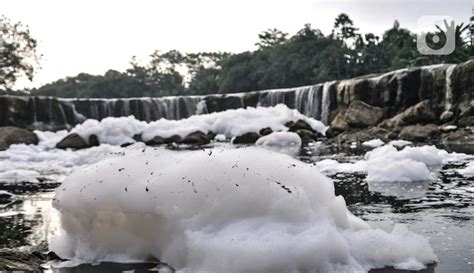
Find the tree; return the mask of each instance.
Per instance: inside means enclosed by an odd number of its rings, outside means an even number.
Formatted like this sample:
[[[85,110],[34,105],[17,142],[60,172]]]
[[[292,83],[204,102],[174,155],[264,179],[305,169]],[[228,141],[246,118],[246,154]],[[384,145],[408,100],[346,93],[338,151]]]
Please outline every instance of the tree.
[[[36,51],[37,41],[31,37],[28,27],[25,26],[19,22],[13,23],[6,17],[2,16],[0,19],[0,89],[10,89],[12,85],[16,82],[18,78],[25,77],[29,80],[32,80],[34,73],[38,66],[38,62],[39,58]]]
[[[264,48],[271,47],[279,45],[283,43],[288,40],[287,39],[288,33],[285,33],[275,28],[273,29],[269,29],[259,34],[258,33],[259,41],[255,45],[259,47],[260,48]]]

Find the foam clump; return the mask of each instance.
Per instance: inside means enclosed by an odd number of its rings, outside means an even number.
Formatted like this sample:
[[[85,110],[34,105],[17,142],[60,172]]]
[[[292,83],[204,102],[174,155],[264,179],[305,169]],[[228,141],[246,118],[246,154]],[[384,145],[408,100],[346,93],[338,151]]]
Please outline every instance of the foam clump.
[[[165,138],[177,135],[184,137],[193,132],[200,131],[206,134],[212,132],[218,135],[222,135],[229,139],[235,136],[250,132],[258,132],[263,128],[269,127],[274,131],[286,131],[289,129],[284,125],[291,121],[304,120],[310,125],[312,129],[324,135],[327,128],[323,123],[312,118],[307,117],[295,110],[289,108],[282,104],[272,107],[250,107],[238,109],[232,109],[221,112],[199,115],[195,115],[185,119],[177,120],[172,120],[162,119],[148,123],[143,121],[139,121],[132,116],[115,118],[116,117],[109,117],[100,121],[94,120],[88,120],[83,123],[78,125],[71,130],[72,133],[76,133],[85,139],[88,139],[90,135],[97,135],[100,142],[114,145],[118,145],[135,142],[133,135],[142,134],[142,139],[146,141],[150,140],[157,136]]]
[[[133,145],[124,155],[106,159],[70,175],[57,190],[53,206],[60,211],[61,232],[50,241],[50,249],[62,257],[84,262],[111,261],[142,261],[153,257],[168,264],[181,272],[365,272],[374,267],[412,265],[415,260],[420,268],[437,259],[429,245],[428,240],[401,227],[397,227],[390,233],[377,229],[372,229],[362,220],[354,216],[347,210],[344,198],[335,195],[333,183],[313,166],[294,159],[287,155],[256,147],[191,151],[172,151]]]
[[[363,146],[365,146],[373,148],[379,147],[385,144],[384,143],[381,139],[371,139],[373,140],[369,140],[362,143]]]
[[[407,182],[432,180],[436,178],[436,173],[442,165],[452,161],[463,160],[471,157],[469,155],[457,153],[448,153],[447,151],[428,145],[416,147],[407,146],[400,150],[396,148],[391,144],[387,144],[366,153],[363,160],[352,163],[340,163],[332,159],[326,159],[316,163],[316,165],[322,172],[330,174],[341,172],[352,173],[352,172],[367,173],[366,181],[371,182]]]
[[[261,137],[256,141],[256,145],[272,150],[286,153],[291,154],[295,154],[301,149],[302,141],[299,135],[293,132],[274,132],[272,133]]]
[[[474,176],[474,162],[469,162],[471,163],[468,163],[466,167],[458,171],[461,174],[468,177]]]

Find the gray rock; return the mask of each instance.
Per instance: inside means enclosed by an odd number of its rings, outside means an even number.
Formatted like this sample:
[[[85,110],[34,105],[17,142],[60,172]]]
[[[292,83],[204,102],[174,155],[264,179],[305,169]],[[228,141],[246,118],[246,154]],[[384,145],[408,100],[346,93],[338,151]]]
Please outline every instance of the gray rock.
[[[328,137],[332,137],[337,135],[340,133],[345,131],[349,129],[349,126],[344,117],[345,115],[345,111],[340,111],[335,117],[332,121],[328,130],[329,131],[325,133]]]
[[[88,141],[89,146],[93,147],[94,146],[99,146],[100,144],[99,140],[97,136],[98,135],[93,134],[89,136]]]
[[[318,140],[319,135],[312,131],[305,129],[300,129],[295,132],[296,133],[300,136],[300,137],[303,143],[307,143],[312,142]]]
[[[239,136],[236,136],[232,142],[234,144],[254,144],[261,136],[260,134],[253,132],[247,132],[249,133],[245,133]]]
[[[146,145],[151,146],[155,146],[165,144],[165,139],[163,137],[159,136],[156,136],[150,140],[145,142]]]
[[[169,137],[164,139],[164,143],[166,144],[179,143],[182,141],[182,137],[178,135],[173,135]]]
[[[422,124],[427,124],[432,123],[436,121],[436,116],[434,112],[431,107],[431,104],[429,100],[425,100],[420,102],[415,105],[408,108],[404,111],[389,119],[382,121],[379,126],[386,128],[393,128],[405,126],[409,125]]]
[[[373,106],[361,101],[356,100],[351,103],[345,113],[344,119],[350,127],[360,128],[364,128],[370,126],[378,124],[383,117],[384,113],[383,109],[379,107]]]
[[[449,122],[453,120],[454,116],[454,113],[451,111],[444,111],[440,116],[440,122],[443,123]]]
[[[204,145],[210,143],[210,139],[211,140],[208,135],[200,131],[196,131],[187,135],[181,142],[185,144],[198,145]]]
[[[305,130],[313,131],[314,132],[313,128],[305,121],[300,119],[301,120],[298,120],[292,124],[290,125],[288,130],[291,132],[295,132],[302,129]]]
[[[36,134],[28,130],[10,126],[0,127],[0,150],[8,149],[10,145],[15,144],[32,144],[36,145],[39,141]]]
[[[269,127],[265,127],[267,128],[264,128],[259,131],[260,135],[264,136],[273,133],[273,130]]]
[[[408,140],[413,141],[427,142],[428,141],[437,139],[440,135],[440,131],[436,125],[432,124],[428,124],[426,125],[413,125],[405,127],[401,130],[400,134],[400,138]]]
[[[441,143],[447,148],[452,151],[466,153],[470,154],[474,154],[474,129],[458,129],[460,130],[453,131],[443,135]]]
[[[81,137],[81,136],[76,133],[73,133],[68,135],[64,138],[58,143],[56,144],[56,148],[63,149],[71,148],[72,149],[82,149],[91,147],[88,142]]]

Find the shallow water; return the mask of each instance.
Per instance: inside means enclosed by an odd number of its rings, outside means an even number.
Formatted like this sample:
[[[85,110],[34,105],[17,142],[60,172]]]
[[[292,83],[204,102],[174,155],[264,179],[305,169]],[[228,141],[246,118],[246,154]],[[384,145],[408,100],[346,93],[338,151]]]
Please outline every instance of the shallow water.
[[[468,163],[462,161],[442,166],[436,181],[408,183],[368,183],[364,181],[365,174],[347,174],[341,173],[330,176],[335,180],[336,192],[344,197],[350,210],[368,222],[373,227],[377,227],[390,231],[396,223],[405,223],[409,229],[427,237],[440,260],[437,264],[419,272],[474,272],[474,196],[474,179],[461,176],[454,171],[463,167]],[[0,248],[25,248],[42,243],[57,230],[59,226],[57,214],[51,205],[53,190],[59,183],[28,183],[16,184],[0,182],[0,191],[4,190],[16,195],[12,197],[0,194]],[[350,162],[360,159],[366,150],[362,148],[340,150],[338,147],[324,146],[305,148],[297,157],[309,163],[313,163],[325,158],[334,158],[339,161]],[[103,263],[99,265],[84,265],[52,271],[57,272],[115,272],[128,271],[133,269],[137,272],[147,272],[155,264],[124,264]],[[386,268],[372,272],[411,272]]]

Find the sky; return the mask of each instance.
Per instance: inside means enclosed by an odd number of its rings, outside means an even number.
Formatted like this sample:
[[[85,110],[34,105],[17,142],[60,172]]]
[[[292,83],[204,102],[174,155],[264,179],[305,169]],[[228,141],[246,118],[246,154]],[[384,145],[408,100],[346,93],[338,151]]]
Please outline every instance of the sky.
[[[42,57],[40,61],[41,68],[36,74],[33,82],[20,81],[15,88],[36,87],[67,76],[74,76],[81,72],[93,74],[102,74],[109,69],[125,71],[132,56],[136,56],[140,59],[146,61],[147,56],[155,50],[165,51],[175,49],[185,52],[213,51],[240,52],[254,49],[260,32],[269,28],[276,28],[293,35],[307,23],[321,30],[326,34],[330,33],[336,16],[343,12],[348,14],[362,33],[372,32],[379,35],[392,26],[395,19],[399,20],[401,26],[416,31],[417,21],[422,16],[435,15],[450,16],[457,22],[468,22],[472,14],[473,0],[298,0],[135,0],[131,1],[111,0],[0,0],[0,13],[14,21],[20,21],[29,27],[32,37],[38,40],[38,50]]]

